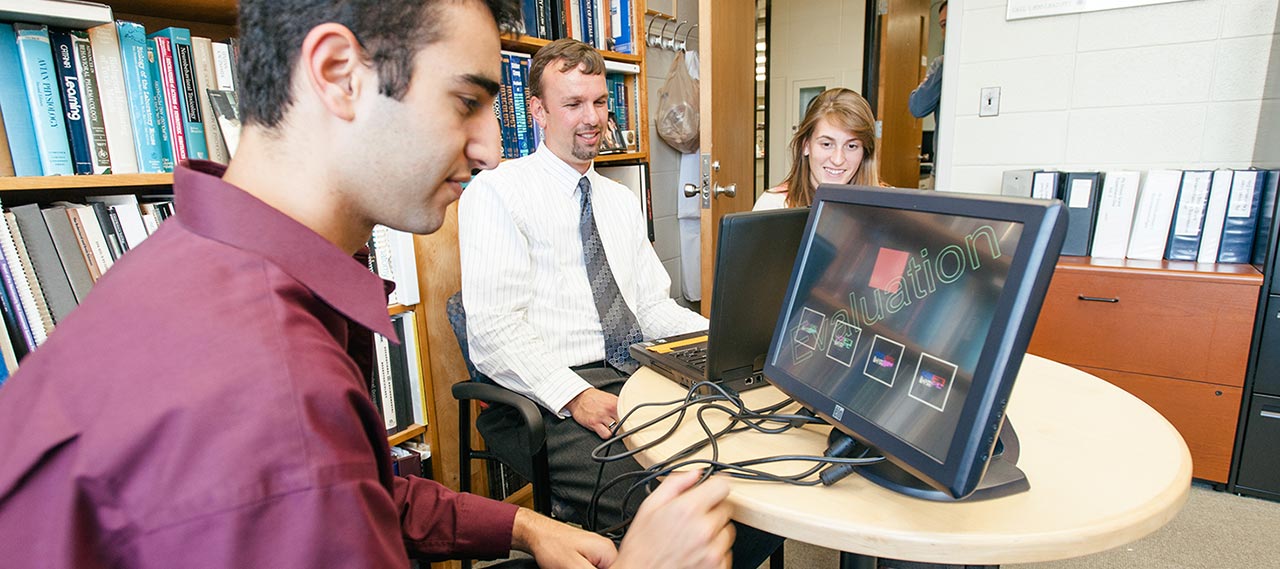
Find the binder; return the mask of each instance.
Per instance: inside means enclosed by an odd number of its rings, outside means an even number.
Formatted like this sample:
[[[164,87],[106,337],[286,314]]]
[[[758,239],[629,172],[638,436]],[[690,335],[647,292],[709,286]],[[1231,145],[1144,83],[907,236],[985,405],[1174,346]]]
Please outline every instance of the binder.
[[[1032,184],[1032,192],[1031,197],[1038,199],[1053,199],[1061,197],[1061,173],[1054,171],[1041,171],[1033,173]]]
[[[1280,182],[1280,170],[1262,170],[1257,181],[1261,184],[1261,190],[1254,189],[1262,194],[1259,216],[1250,263],[1261,271],[1265,263],[1271,241],[1272,227],[1278,191],[1278,186]]]
[[[1101,178],[1099,172],[1070,172],[1063,176],[1063,197],[1067,204],[1068,224],[1061,255],[1084,256],[1089,254],[1098,200],[1098,194]]]
[[[1246,263],[1250,262],[1260,211],[1263,183],[1266,172],[1258,170],[1238,170],[1234,173],[1226,209],[1217,260],[1220,263]]]
[[[1177,170],[1154,170],[1149,172],[1140,192],[1135,213],[1126,256],[1131,259],[1162,260],[1169,234],[1169,229],[1177,199],[1182,172]]]
[[[1165,251],[1165,258],[1172,260],[1195,261],[1198,255],[1199,245],[1201,240],[1211,184],[1212,171],[1184,171]]]
[[[1133,223],[1134,214],[1139,192],[1140,173],[1136,171],[1117,171],[1105,173],[1098,204],[1092,245],[1090,251],[1091,257],[1123,259],[1125,255]]]
[[[1232,184],[1233,171],[1223,169],[1212,172],[1208,203],[1205,215],[1204,226],[1196,260],[1200,263],[1216,263],[1218,257],[1221,240]]]
[[[1001,190],[1001,194],[1008,196],[1026,197],[1028,198],[1032,196],[1032,184],[1034,175],[1039,170],[1029,169],[1021,170],[1010,170],[1003,172]]]

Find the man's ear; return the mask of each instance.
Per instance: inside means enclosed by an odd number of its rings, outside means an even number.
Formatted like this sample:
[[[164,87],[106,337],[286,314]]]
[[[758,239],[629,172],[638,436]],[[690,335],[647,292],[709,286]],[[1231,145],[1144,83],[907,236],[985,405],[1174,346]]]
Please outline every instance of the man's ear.
[[[363,60],[363,51],[356,37],[346,26],[335,23],[325,23],[312,28],[303,41],[300,56],[300,65],[308,92],[297,95],[309,94],[315,97],[316,101],[336,117],[349,122],[355,117],[356,104],[363,88],[369,88],[370,70]]]
[[[544,129],[546,128],[546,110],[540,97],[529,97],[528,101],[530,109],[529,110],[530,114],[539,126]]]

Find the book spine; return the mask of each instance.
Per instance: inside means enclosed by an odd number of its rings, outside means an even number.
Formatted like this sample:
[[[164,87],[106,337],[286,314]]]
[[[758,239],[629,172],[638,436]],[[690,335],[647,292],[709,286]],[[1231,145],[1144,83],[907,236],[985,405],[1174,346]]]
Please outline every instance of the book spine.
[[[112,174],[110,152],[98,86],[97,72],[93,60],[91,43],[86,31],[73,30],[69,32],[75,50],[77,70],[81,78],[82,98],[90,148],[91,170],[93,174]]]
[[[23,64],[23,77],[35,129],[36,146],[44,175],[73,175],[74,169],[70,147],[66,132],[66,126],[57,86],[55,65],[51,50],[47,26],[16,23],[14,27],[17,37],[18,52]]]
[[[74,232],[76,237],[77,244],[83,257],[92,280],[95,282],[102,276],[102,267],[95,258],[90,240],[84,222],[76,208],[72,207],[65,208],[65,213]]]
[[[613,37],[614,42],[613,49],[620,53],[633,54],[635,48],[632,37],[632,17],[631,0],[613,0],[610,7],[611,13]]]
[[[175,167],[188,159],[188,150],[186,133],[184,132],[182,114],[171,42],[167,37],[153,36],[148,39],[154,40],[156,55],[156,69],[160,81],[163,104],[170,150]]]
[[[5,220],[0,223],[0,253],[3,253],[3,264],[0,268],[0,277],[3,281],[6,296],[10,299],[10,306],[17,331],[16,337],[20,338],[27,352],[34,350],[37,345],[28,316],[26,303],[30,290],[17,253],[15,237],[11,230],[11,226],[16,227],[12,213],[4,213]]]
[[[36,270],[35,262],[29,252],[29,248],[21,230],[21,225],[14,214],[10,213],[6,219],[10,224],[10,230],[14,239],[15,248],[21,271],[24,276],[20,282],[23,286],[19,290],[22,298],[33,341],[33,349],[44,342],[53,326],[53,320],[49,312]]]
[[[118,221],[113,219],[111,211],[104,203],[92,201],[89,205],[98,223],[106,243],[106,248],[113,262],[119,259],[123,254],[125,250],[123,243],[123,234],[119,227]]]
[[[88,30],[98,82],[98,90],[102,105],[102,113],[107,140],[112,156],[112,173],[118,174],[139,172],[137,153],[134,144],[133,128],[129,113],[129,97],[126,90],[118,31],[114,22],[93,27]]]
[[[192,55],[194,63],[196,89],[194,95],[198,103],[204,124],[205,138],[209,159],[226,165],[231,158],[225,145],[207,93],[207,88],[215,84],[213,64],[212,42],[209,38],[197,37],[192,37]]]
[[[128,95],[129,109],[139,169],[145,173],[160,173],[171,171],[172,167],[166,168],[159,127],[156,120],[154,92],[149,64],[145,29],[141,24],[120,20],[117,24],[120,45],[125,87]]]
[[[0,23],[0,112],[3,116],[3,120],[15,176],[42,176],[42,167],[36,147],[35,128],[23,76],[24,72],[22,62],[18,52],[16,33],[12,25]]]
[[[219,90],[234,90],[235,86],[233,74],[232,55],[228,44],[221,42],[213,42],[211,47],[213,51],[214,71],[217,88]]]
[[[65,131],[65,135],[69,141],[74,173],[80,175],[92,174],[93,170],[87,123],[82,102],[81,78],[76,68],[76,57],[70,34],[63,30],[51,29],[48,34],[52,51],[62,107]]]
[[[173,53],[161,48],[161,42],[166,48],[170,43],[162,38],[147,37],[147,68],[151,73],[151,96],[155,99],[156,127],[160,133],[160,142],[165,154],[165,171],[172,171],[179,161],[187,160],[187,147],[182,138],[182,110],[178,110],[178,87],[174,85],[173,64]],[[169,59],[165,60],[165,54],[169,54]]]
[[[504,158],[517,158],[518,154],[515,143],[515,125],[514,102],[512,96],[511,57],[509,52],[503,52],[501,56],[502,74],[500,93],[502,114],[501,121],[501,138]]]
[[[521,63],[524,59],[524,55],[512,55],[510,59],[510,69],[512,80],[512,91],[516,144],[518,156],[525,156],[531,153],[529,138],[529,116],[527,110],[524,78]]]
[[[596,35],[595,0],[578,0],[580,13],[582,33],[582,41],[587,44],[598,48]]]
[[[178,93],[183,128],[186,144],[188,159],[208,159],[209,155],[206,141],[202,111],[198,99],[199,88],[195,73],[193,49],[189,30],[182,28],[167,28],[160,33],[168,32],[173,56],[173,65]]]

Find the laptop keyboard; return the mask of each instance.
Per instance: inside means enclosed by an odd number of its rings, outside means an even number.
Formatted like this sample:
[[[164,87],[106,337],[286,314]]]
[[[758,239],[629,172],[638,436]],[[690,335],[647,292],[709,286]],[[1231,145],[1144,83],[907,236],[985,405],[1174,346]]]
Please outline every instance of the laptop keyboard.
[[[707,357],[707,350],[705,345],[699,345],[671,352],[675,357],[697,369],[705,372],[706,361]]]

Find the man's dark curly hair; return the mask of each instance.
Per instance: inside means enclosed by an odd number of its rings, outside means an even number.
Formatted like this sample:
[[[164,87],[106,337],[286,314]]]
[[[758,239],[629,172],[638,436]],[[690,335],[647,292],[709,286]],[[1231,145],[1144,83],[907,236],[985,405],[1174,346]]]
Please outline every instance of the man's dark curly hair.
[[[440,24],[442,7],[447,3],[482,2],[491,12],[501,31],[513,31],[521,17],[519,0],[239,0],[239,55],[236,81],[242,122],[272,128],[279,125],[292,101],[291,74],[306,34],[317,25],[332,22],[343,24],[355,35],[378,74],[381,94],[397,99],[404,97],[410,83],[415,55],[422,48],[440,39],[444,31]]]

